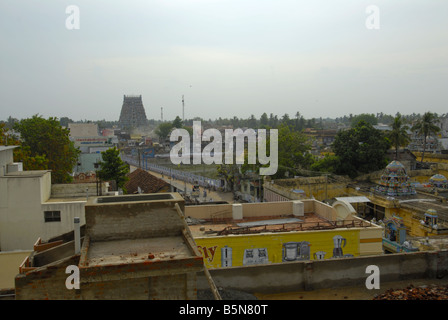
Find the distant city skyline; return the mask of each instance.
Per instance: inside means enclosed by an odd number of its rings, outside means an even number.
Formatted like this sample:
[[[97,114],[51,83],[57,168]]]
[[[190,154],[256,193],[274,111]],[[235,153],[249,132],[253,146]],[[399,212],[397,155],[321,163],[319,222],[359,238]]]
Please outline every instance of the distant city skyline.
[[[227,0],[137,0],[128,2],[109,0],[37,1],[33,0],[13,1],[0,1],[0,37],[2,45],[0,52],[0,120],[5,120],[10,116],[20,119],[39,114],[45,117],[68,117],[74,120],[99,120],[118,121],[123,102],[123,95],[141,95],[148,119],[160,120],[162,106],[164,120],[172,120],[177,116],[182,117],[182,96],[185,96],[185,119],[200,117],[204,119],[260,117],[264,112],[281,116],[286,113],[293,119],[297,111],[306,118],[334,118],[365,113],[406,114],[430,112],[447,113],[448,89],[448,2],[436,0],[396,2],[384,1],[367,1]],[[379,10],[374,14],[366,9],[372,5]],[[369,28],[368,23],[376,23],[378,28]],[[79,9],[79,13],[69,10],[70,6]]]

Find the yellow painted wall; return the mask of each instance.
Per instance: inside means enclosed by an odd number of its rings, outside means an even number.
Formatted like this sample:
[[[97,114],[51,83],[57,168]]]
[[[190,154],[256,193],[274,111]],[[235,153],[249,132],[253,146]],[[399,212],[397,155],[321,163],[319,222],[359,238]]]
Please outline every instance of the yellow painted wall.
[[[428,162],[443,163],[448,164],[448,156],[444,154],[434,154],[426,152],[423,160],[424,162]],[[422,153],[420,152],[413,152],[416,157],[417,157],[417,161],[420,161],[421,159]]]
[[[364,228],[360,230],[359,239],[360,244],[359,247],[359,251],[361,256],[382,254],[383,252],[382,240],[383,232],[383,228],[379,227],[372,228]]]
[[[15,288],[15,277],[19,272],[19,267],[26,257],[30,255],[31,251],[12,251],[10,252],[0,252],[0,289],[8,289]]]
[[[425,153],[424,159],[424,163],[425,162],[437,163],[437,168],[436,166],[435,172],[431,172],[431,174],[427,177],[425,176],[421,176],[415,177],[415,181],[416,180],[422,183],[428,183],[429,177],[436,173],[437,173],[441,174],[448,178],[448,155],[444,154],[439,154]],[[417,152],[414,152],[414,156],[415,154],[417,158],[417,162],[421,160],[421,153]]]
[[[419,237],[434,236],[438,234],[435,232],[431,232],[431,228],[423,228],[421,224],[419,219],[417,219],[413,211],[406,208],[391,208],[388,215],[385,217],[389,218],[393,215],[401,217],[403,219],[403,223],[406,227],[407,235],[414,237]]]
[[[437,172],[431,172],[431,174],[424,176],[426,175],[422,175],[412,176],[412,181],[414,181],[418,182],[422,184],[429,184],[429,179],[430,181],[431,176],[437,173],[443,175],[448,178],[448,171],[446,170],[437,170]]]
[[[337,197],[347,194],[347,185],[350,180],[342,181],[338,183],[330,183],[325,177],[321,176],[319,177],[308,177],[289,179],[284,179],[278,180],[275,184],[265,183],[263,187],[290,199],[300,199],[301,197],[299,194],[292,192],[292,189],[302,189],[305,193],[305,197],[309,199],[312,195],[316,200],[320,201]]]
[[[245,249],[252,249],[267,248],[268,263],[281,263],[283,255],[282,251],[284,243],[308,241],[310,244],[310,260],[314,260],[314,253],[321,251],[326,252],[324,259],[332,258],[334,245],[333,237],[339,235],[346,239],[346,245],[342,249],[344,255],[349,254],[356,256],[360,256],[360,229],[345,229],[341,230],[307,231],[304,232],[270,233],[251,235],[232,235],[220,237],[194,238],[199,250],[203,255],[205,263],[208,268],[221,268],[221,249],[228,245],[232,250],[232,262],[231,266],[243,266]]]
[[[402,208],[404,209],[401,209],[399,215],[403,218],[403,222],[407,228],[407,232],[410,236],[419,237],[434,236],[438,234],[435,232],[431,232],[431,229],[422,227],[420,220],[415,217],[415,213],[409,210]]]

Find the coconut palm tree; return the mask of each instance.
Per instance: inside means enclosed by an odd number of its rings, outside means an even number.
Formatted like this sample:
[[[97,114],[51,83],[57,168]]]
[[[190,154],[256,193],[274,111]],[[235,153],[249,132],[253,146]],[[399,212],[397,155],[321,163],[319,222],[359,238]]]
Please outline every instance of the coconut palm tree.
[[[388,138],[391,140],[392,144],[395,148],[395,158],[397,161],[398,157],[398,151],[399,147],[404,146],[405,146],[410,143],[410,138],[407,132],[407,130],[410,128],[406,125],[405,125],[400,113],[398,113],[394,119],[394,121],[392,125],[392,130],[388,132]]]
[[[424,142],[423,145],[423,150],[422,154],[421,163],[423,163],[424,156],[426,149],[427,136],[434,135],[440,131],[440,129],[435,123],[437,122],[438,118],[436,114],[431,112],[427,112],[419,119],[418,119],[412,128],[418,135],[423,135]]]

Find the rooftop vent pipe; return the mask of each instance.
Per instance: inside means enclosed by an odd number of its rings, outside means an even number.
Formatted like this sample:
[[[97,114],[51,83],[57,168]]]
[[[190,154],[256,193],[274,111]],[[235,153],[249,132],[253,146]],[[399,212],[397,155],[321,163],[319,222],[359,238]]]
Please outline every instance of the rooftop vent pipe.
[[[233,204],[232,207],[232,218],[235,220],[242,220],[243,218],[243,208],[241,204]]]
[[[80,219],[79,217],[75,217],[74,220],[74,234],[75,250],[75,254],[80,254],[81,250],[81,245],[80,226]]]
[[[304,216],[304,203],[302,201],[296,200],[294,201],[293,202],[293,215],[296,216]]]

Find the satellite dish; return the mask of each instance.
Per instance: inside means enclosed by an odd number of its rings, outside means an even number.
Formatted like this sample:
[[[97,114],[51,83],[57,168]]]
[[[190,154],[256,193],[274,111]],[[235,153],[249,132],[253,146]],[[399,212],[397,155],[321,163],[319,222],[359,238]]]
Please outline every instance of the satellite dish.
[[[141,194],[142,192],[141,188],[139,186],[138,188],[138,193]]]

